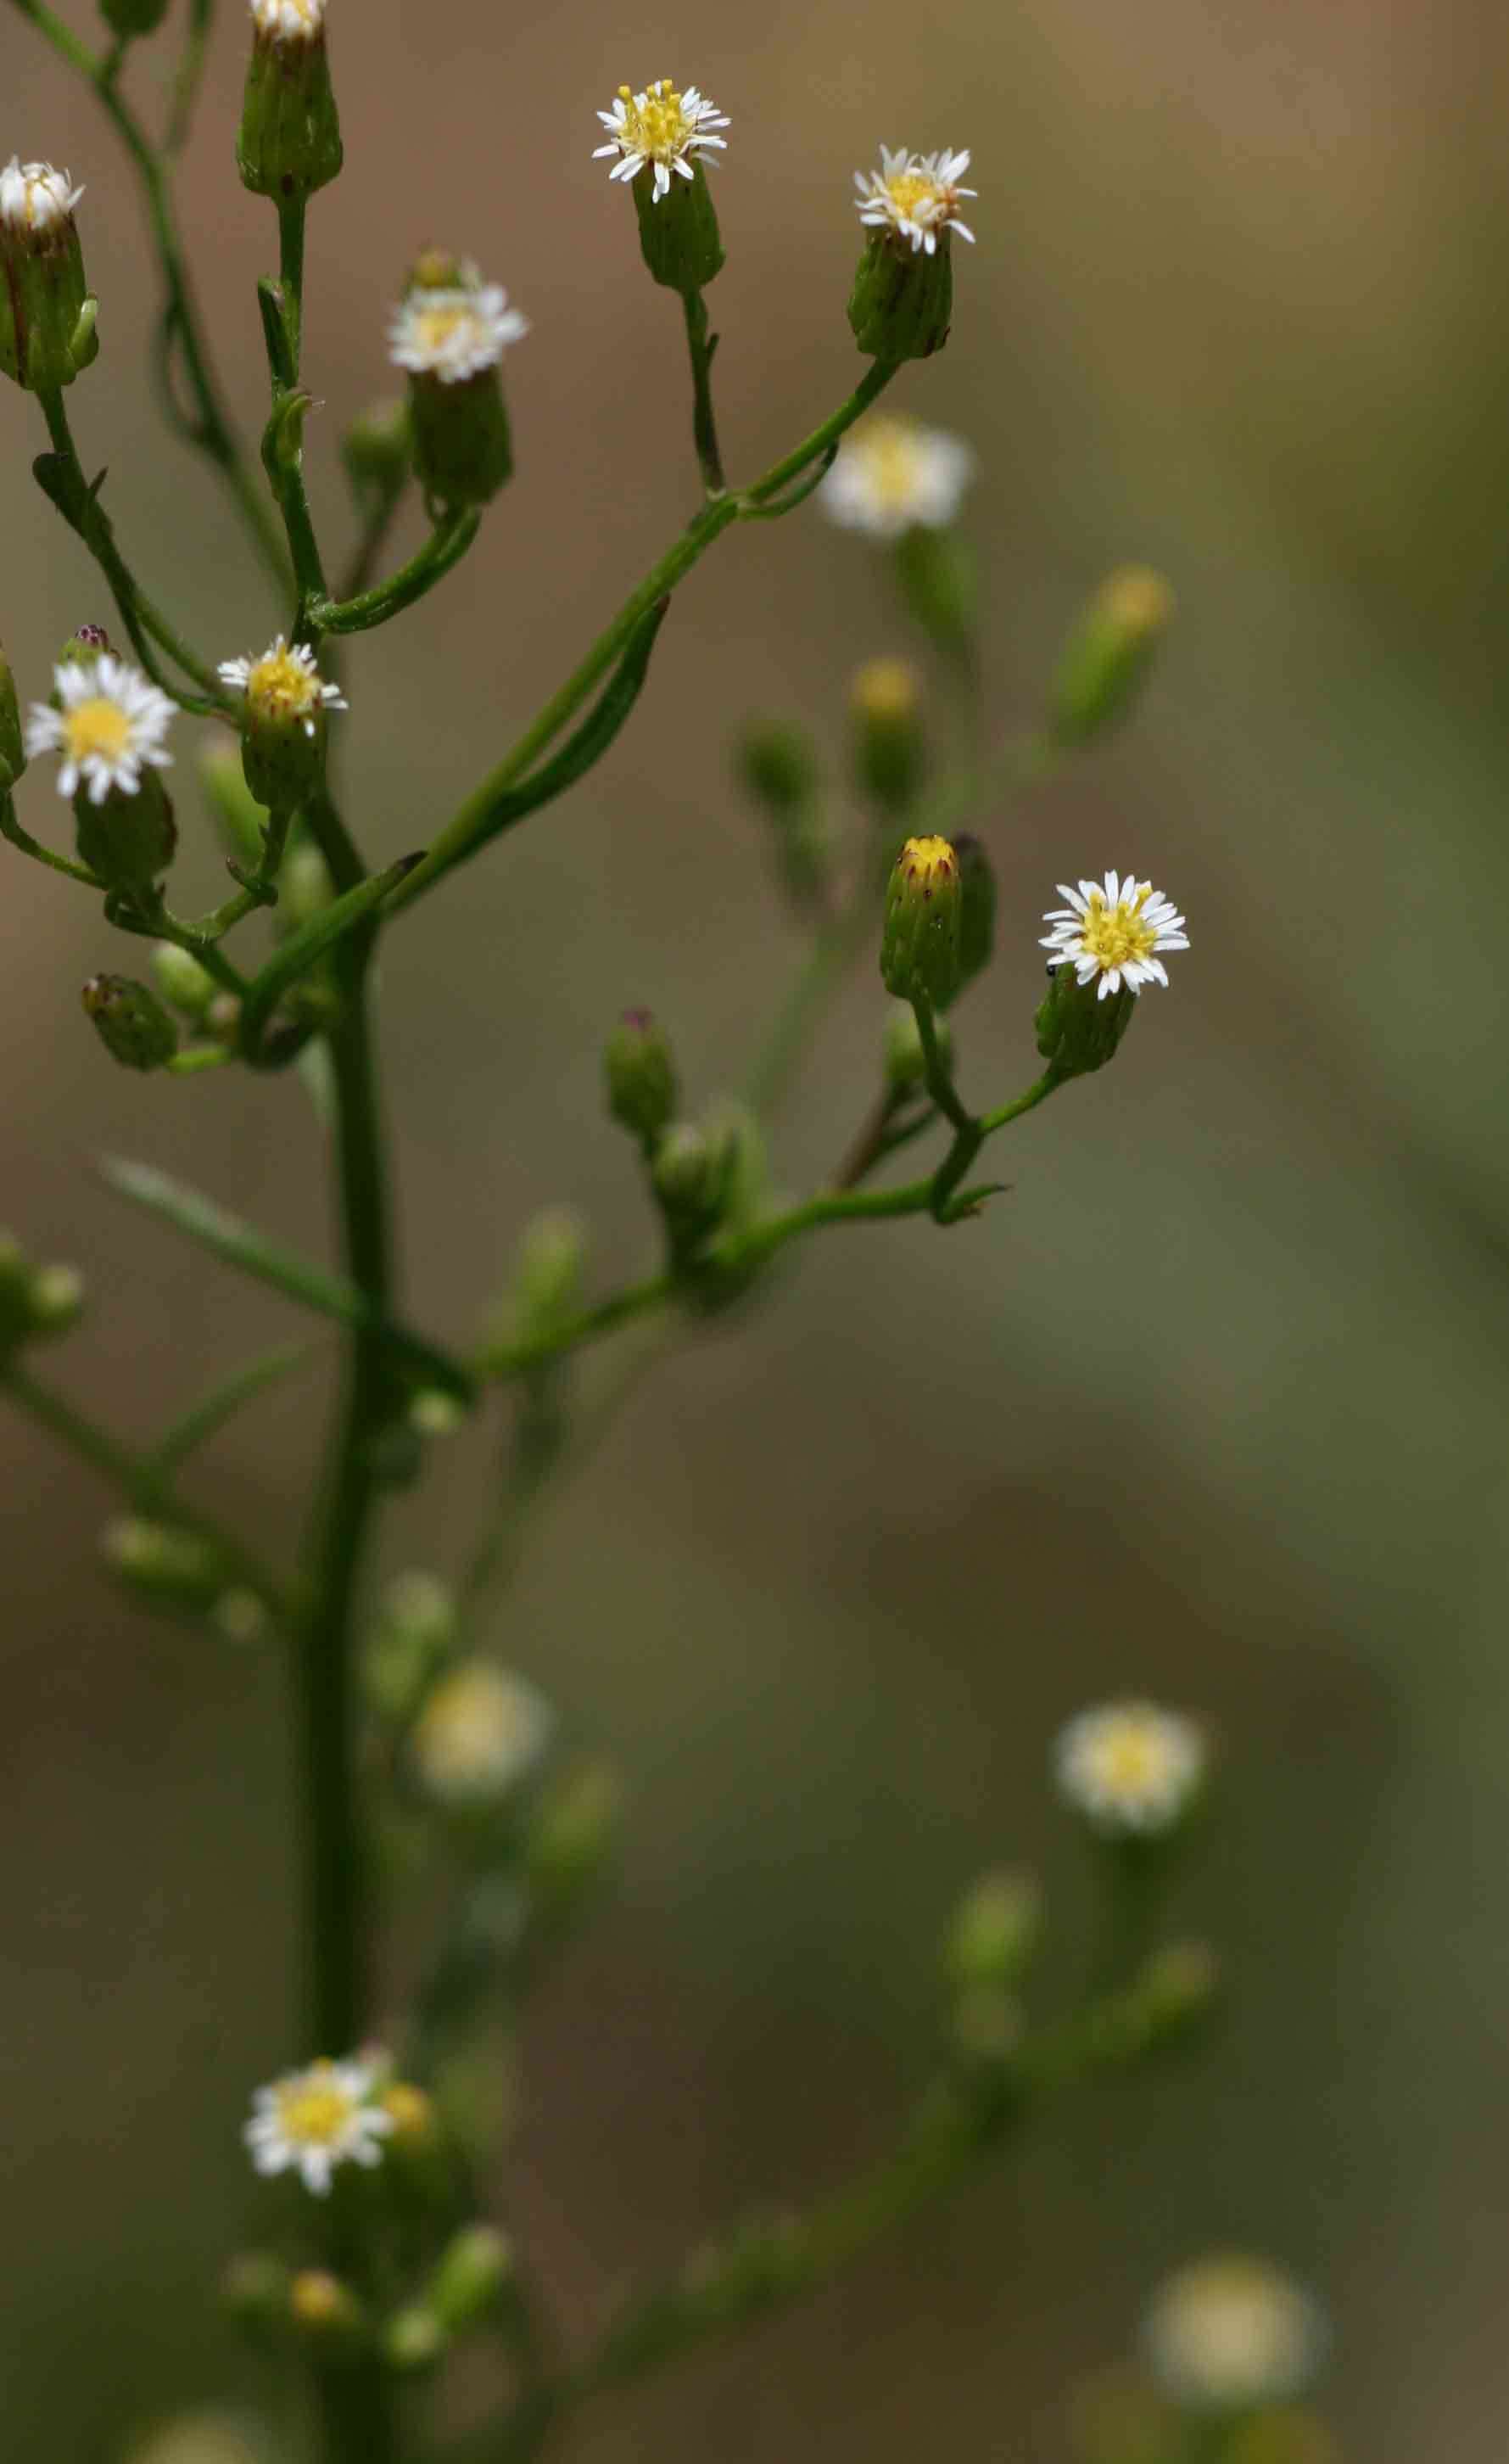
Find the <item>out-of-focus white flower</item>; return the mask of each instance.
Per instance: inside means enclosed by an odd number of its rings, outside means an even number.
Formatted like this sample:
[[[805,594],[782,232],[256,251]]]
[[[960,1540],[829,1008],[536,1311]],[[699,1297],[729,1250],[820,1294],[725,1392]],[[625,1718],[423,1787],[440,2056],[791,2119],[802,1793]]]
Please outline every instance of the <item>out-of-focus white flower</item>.
[[[894,539],[911,527],[940,528],[952,521],[976,468],[975,454],[962,439],[900,414],[880,413],[859,423],[844,440],[819,491],[819,501],[832,520],[881,539]]]
[[[1151,883],[1107,871],[1103,884],[1082,879],[1077,889],[1062,882],[1057,886],[1069,906],[1043,915],[1054,929],[1039,944],[1051,952],[1050,968],[1073,963],[1082,985],[1099,976],[1099,997],[1104,999],[1126,986],[1135,993],[1153,980],[1167,987],[1168,976],[1158,954],[1189,948],[1184,918],[1165,895],[1153,891]]]
[[[1201,1732],[1188,1717],[1146,1703],[1130,1702],[1095,1706],[1075,1716],[1061,1732],[1053,1751],[1058,1783],[1066,1801],[1099,1829],[1116,1836],[1151,1836],[1170,1830],[1188,1809],[1204,1776],[1208,1755]]]
[[[951,229],[972,243],[975,234],[956,217],[958,202],[978,192],[958,185],[972,159],[969,151],[941,150],[926,155],[882,146],[881,170],[855,174],[857,205],[863,224],[888,231],[930,254],[936,252],[939,234]]]
[[[552,1717],[544,1699],[523,1680],[479,1658],[461,1661],[440,1678],[427,1697],[413,1729],[410,1753],[424,1792],[442,1804],[471,1807],[492,1802],[506,1795],[537,1764],[550,1735]]]
[[[611,142],[595,149],[593,160],[618,156],[609,178],[628,182],[648,163],[653,165],[652,196],[655,203],[669,190],[672,170],[689,182],[694,176],[695,161],[711,150],[726,150],[727,140],[712,132],[730,125],[729,118],[693,86],[678,92],[666,77],[636,94],[626,85],[621,86],[610,110],[597,113]]]
[[[92,803],[101,804],[113,789],[131,796],[140,790],[143,766],[166,767],[172,762],[164,741],[175,709],[169,698],[137,671],[108,652],[86,664],[68,662],[55,669],[55,688],[62,708],[33,704],[25,726],[25,746],[29,759],[54,751],[63,756],[56,781],[60,795],[72,800],[82,782]]]
[[[382,2161],[382,2141],[393,2128],[392,2117],[373,2099],[377,2074],[367,2062],[320,2060],[303,2070],[290,2073],[254,2092],[252,2118],[245,2124],[244,2137],[257,2172],[271,2175],[296,2168],[311,2193],[325,2195],[336,2166],[348,2161],[369,2168]]]
[[[1162,2388],[1173,2401],[1191,2409],[1240,2411],[1288,2403],[1311,2386],[1323,2357],[1328,2333],[1323,2314],[1312,2296],[1286,2274],[1260,2258],[1224,2253],[1196,2261],[1174,2274],[1156,2291],[1144,2321],[1143,2340],[1148,2362]]]
[[[506,290],[495,284],[474,288],[413,289],[395,312],[389,329],[389,355],[393,363],[415,375],[432,375],[444,384],[458,384],[499,363],[504,350],[530,331],[527,318],[508,305]]]

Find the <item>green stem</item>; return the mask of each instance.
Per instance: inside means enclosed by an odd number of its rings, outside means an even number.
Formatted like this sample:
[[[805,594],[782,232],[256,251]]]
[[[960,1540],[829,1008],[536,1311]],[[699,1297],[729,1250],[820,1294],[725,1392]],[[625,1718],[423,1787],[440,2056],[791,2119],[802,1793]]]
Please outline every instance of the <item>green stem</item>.
[[[711,385],[711,370],[717,338],[710,336],[708,314],[702,292],[695,290],[681,295],[694,390],[693,435],[706,494],[710,501],[725,495],[727,487],[718,442]]]
[[[292,382],[296,384],[300,366],[307,200],[302,195],[277,203],[280,249],[280,291]]]
[[[750,1108],[762,1114],[774,1110],[787,1090],[806,1045],[821,1014],[875,922],[876,904],[866,873],[842,913],[825,921],[770,1031],[752,1070],[746,1091]]]
[[[339,601],[321,597],[309,607],[309,621],[318,633],[350,634],[379,627],[421,599],[444,578],[470,549],[480,528],[481,514],[470,507],[448,514],[414,556],[383,583]],[[390,507],[397,502],[396,495],[385,501]]]
[[[101,568],[143,671],[175,701],[194,714],[224,715],[226,704],[214,671],[188,647],[140,587],[116,544],[111,524],[83,473],[60,389],[44,389],[38,394],[59,470],[52,473],[46,492]],[[203,690],[203,695],[186,694],[161,668],[151,646],[154,640]],[[37,465],[39,478],[47,466]]]
[[[86,866],[62,856],[44,847],[27,833],[15,817],[12,800],[8,790],[0,793],[0,834],[20,851],[49,868],[98,891],[105,891],[109,887]]]
[[[67,63],[80,73],[93,87],[132,158],[146,204],[166,292],[165,326],[179,347],[199,413],[192,438],[221,471],[273,579],[285,587],[288,570],[274,521],[221,401],[191,291],[164,166],[147,136],[107,73],[110,62],[94,55],[42,0],[11,0]]]
[[[500,795],[525,773],[572,717],[625,647],[638,626],[693,567],[715,541],[749,507],[759,507],[799,474],[854,423],[896,373],[896,363],[876,362],[847,401],[742,496],[727,494],[707,505],[639,583],[566,681],[548,701],[508,755],[489,773],[432,844],[426,860],[405,881],[393,906],[405,905],[469,855],[489,835],[494,807]]]
[[[187,140],[199,94],[213,12],[213,0],[190,0],[187,25],[173,87],[171,106],[163,150],[169,159],[179,154]]]

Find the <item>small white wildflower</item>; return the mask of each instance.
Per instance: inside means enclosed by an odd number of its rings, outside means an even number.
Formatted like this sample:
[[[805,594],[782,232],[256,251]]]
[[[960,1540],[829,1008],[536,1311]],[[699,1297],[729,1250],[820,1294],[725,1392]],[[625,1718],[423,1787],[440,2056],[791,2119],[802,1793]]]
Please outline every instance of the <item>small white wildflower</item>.
[[[479,1659],[462,1661],[441,1678],[430,1692],[413,1730],[411,1749],[415,1769],[425,1792],[439,1802],[459,1806],[484,1804],[504,1796],[538,1762],[553,1725],[550,1709],[538,1693],[521,1679]]]
[[[85,191],[72,185],[70,173],[41,162],[23,164],[14,155],[0,172],[0,222],[12,231],[24,234],[47,233],[68,218]]]
[[[432,375],[448,385],[462,382],[497,363],[504,350],[530,331],[527,318],[508,306],[506,290],[494,284],[472,289],[413,289],[395,312],[387,334],[391,363],[416,375]]]
[[[1167,986],[1168,977],[1158,954],[1189,948],[1184,918],[1165,895],[1153,891],[1151,884],[1107,870],[1103,884],[1082,878],[1077,889],[1059,883],[1060,894],[1070,903],[1065,909],[1046,912],[1044,918],[1054,929],[1039,944],[1053,953],[1050,969],[1073,963],[1082,985],[1100,976],[1098,998],[1104,999],[1125,986],[1135,993],[1151,980]]]
[[[973,451],[962,439],[902,415],[880,413],[859,423],[842,444],[819,491],[819,500],[831,520],[881,539],[893,539],[911,527],[940,528],[952,521],[977,466]]]
[[[1151,1836],[1170,1831],[1188,1808],[1204,1777],[1207,1756],[1204,1739],[1195,1724],[1180,1714],[1146,1703],[1130,1702],[1094,1706],[1074,1717],[1060,1733],[1053,1754],[1060,1791],[1070,1805],[1102,1831],[1114,1836]]]
[[[172,759],[164,742],[175,707],[169,698],[137,671],[112,654],[103,652],[90,664],[65,663],[55,670],[55,688],[63,708],[39,703],[32,707],[25,727],[25,748],[29,759],[55,751],[63,757],[56,781],[60,795],[71,800],[83,782],[92,803],[101,804],[113,789],[133,796],[141,789],[142,766],[170,767]]]
[[[347,2160],[370,2168],[382,2161],[381,2140],[394,2128],[391,2117],[372,2098],[377,2079],[373,2068],[361,2060],[318,2061],[301,2071],[290,2073],[254,2092],[252,2116],[242,2133],[257,2172],[271,2175],[296,2168],[311,2193],[325,2195],[336,2165]]]
[[[727,140],[711,132],[729,126],[729,119],[693,85],[678,92],[667,77],[636,94],[626,85],[621,86],[610,110],[597,113],[611,142],[595,149],[593,159],[619,157],[608,176],[613,180],[631,181],[647,163],[653,165],[653,202],[669,191],[671,170],[689,182],[694,176],[695,161],[712,150],[726,150]]]
[[[221,663],[218,671],[222,683],[245,695],[251,715],[273,726],[301,724],[307,737],[316,732],[316,715],[320,708],[345,710],[349,706],[336,685],[320,679],[312,649],[302,643],[289,647],[280,633],[259,658],[245,657]]]
[[[1258,2258],[1235,2254],[1214,2255],[1192,2263],[1167,2279],[1154,2296],[1144,2323],[1143,2344],[1155,2376],[1170,2398],[1191,2409],[1239,2411],[1289,2403],[1310,2386],[1323,2361],[1328,2332],[1323,2315],[1313,2297],[1281,2271]]]
[[[883,146],[881,170],[855,174],[857,207],[863,224],[892,231],[917,251],[935,253],[939,233],[949,228],[972,243],[975,234],[957,218],[957,201],[978,193],[958,185],[972,159],[969,151],[941,150],[925,156]]]
[[[310,42],[322,31],[327,0],[251,0],[251,11],[257,33],[274,42]]]

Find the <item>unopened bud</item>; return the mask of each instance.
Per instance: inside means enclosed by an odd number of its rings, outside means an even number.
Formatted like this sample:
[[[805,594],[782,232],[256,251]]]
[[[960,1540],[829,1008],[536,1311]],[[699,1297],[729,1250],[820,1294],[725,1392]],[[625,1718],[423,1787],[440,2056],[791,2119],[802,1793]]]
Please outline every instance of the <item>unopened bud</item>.
[[[328,867],[318,849],[311,845],[298,845],[287,856],[279,877],[279,918],[293,930],[310,921],[333,901],[334,888]]]
[[[881,953],[881,973],[887,989],[901,999],[929,1001],[935,1010],[946,1007],[959,986],[960,894],[958,863],[950,841],[938,836],[908,839],[895,862],[887,888]]]
[[[457,1625],[455,1599],[434,1575],[417,1570],[400,1576],[388,1587],[379,1620],[363,1656],[362,1674],[368,1700],[381,1718],[399,1725],[409,1718],[442,1660],[453,1645]]]
[[[129,892],[151,891],[172,863],[178,838],[172,804],[156,768],[144,770],[134,792],[111,785],[101,802],[96,800],[90,788],[82,785],[74,799],[77,847],[80,859],[110,887]]]
[[[1214,2013],[1220,1994],[1221,1973],[1218,1959],[1210,1946],[1197,1940],[1163,1946],[1147,1960],[1132,1989],[1140,2004],[1149,2044],[1171,2042],[1198,2029]]]
[[[270,2253],[252,2252],[236,2255],[228,2264],[220,2283],[221,2299],[231,2316],[246,2325],[266,2326],[287,2316],[291,2272],[281,2259]]]
[[[200,754],[199,776],[226,846],[239,864],[254,867],[262,860],[267,815],[246,787],[242,759],[238,752],[211,747]]]
[[[895,576],[911,615],[937,646],[956,661],[973,657],[978,612],[978,564],[973,545],[955,531],[945,527],[913,525],[899,538],[894,552]]]
[[[243,1587],[235,1587],[221,1594],[211,1610],[211,1621],[217,1631],[228,1642],[244,1647],[259,1642],[269,1631],[270,1619],[266,1605],[254,1592]]]
[[[105,1562],[125,1586],[157,1604],[197,1613],[210,1609],[224,1589],[224,1571],[217,1551],[194,1533],[137,1517],[121,1517],[107,1523],[99,1542]]]
[[[245,187],[281,204],[310,195],[338,176],[343,158],[339,114],[329,74],[324,25],[325,0],[252,0],[253,38],[235,155]]]
[[[409,1424],[421,1437],[441,1438],[454,1434],[464,1423],[467,1417],[466,1409],[456,1397],[443,1389],[429,1388],[416,1393],[409,1401],[407,1412]]]
[[[966,833],[955,840],[954,847],[959,869],[961,898],[960,946],[960,990],[967,986],[988,964],[994,953],[996,897],[995,877],[986,849],[978,837]]]
[[[727,1211],[733,1157],[727,1137],[685,1120],[667,1127],[655,1148],[650,1172],[651,1186],[677,1254],[689,1255],[718,1227]]]
[[[1004,1988],[1017,1984],[1028,1966],[1040,1939],[1042,1924],[1041,1894],[1034,1876],[1018,1871],[1002,1871],[983,1875],[968,1892],[956,1912],[945,1943],[945,1964],[950,1980],[962,1991],[979,1987]]]
[[[341,441],[341,459],[358,501],[383,500],[395,495],[409,473],[413,457],[413,429],[408,404],[404,398],[392,398],[372,405],[353,421]]]
[[[672,1053],[665,1032],[647,1010],[638,1008],[625,1011],[607,1040],[602,1056],[609,1112],[650,1152],[672,1121],[680,1094]]]
[[[914,803],[926,767],[925,742],[921,723],[921,685],[916,671],[903,659],[887,657],[869,661],[856,672],[851,689],[855,768],[862,792],[889,816],[903,816]]]
[[[191,954],[175,943],[160,943],[152,953],[152,971],[158,991],[167,1002],[190,1019],[201,1019],[216,993],[215,980]]]
[[[513,2251],[506,2235],[492,2226],[477,2224],[460,2230],[444,2252],[422,2297],[423,2304],[451,2335],[459,2334],[488,2314],[497,2301],[513,2273]]]
[[[848,306],[849,322],[860,351],[878,359],[895,361],[926,357],[941,349],[949,337],[952,306],[952,283],[950,234],[944,230],[930,252],[879,231],[866,244],[859,263]]]
[[[1035,1027],[1038,1049],[1060,1079],[1094,1072],[1112,1059],[1135,1011],[1137,995],[1126,985],[1103,1000],[1097,988],[1104,976],[1080,983],[1073,964],[1053,968],[1049,987],[1036,1013]]]
[[[822,899],[830,882],[831,853],[819,800],[819,768],[810,739],[797,730],[770,724],[749,730],[738,745],[736,759],[741,781],[771,823],[774,852],[782,887],[793,905],[801,910]]]
[[[391,2368],[405,2375],[417,2375],[434,2368],[446,2354],[449,2339],[444,2326],[431,2311],[418,2305],[409,2305],[395,2314],[383,2332],[383,2351]]]
[[[55,666],[58,668],[77,666],[92,670],[103,655],[111,654],[112,646],[106,627],[92,622],[87,622],[77,627],[63,643],[57,653]]]
[[[607,1766],[592,1763],[572,1773],[551,1792],[532,1823],[526,1837],[526,1865],[535,1887],[547,1901],[558,1904],[572,1900],[596,1879],[609,1857],[617,1835],[621,1799],[618,1783]]]
[[[166,11],[168,0],[99,0],[101,14],[112,31],[123,39],[142,38],[156,31]]]
[[[546,1331],[559,1323],[578,1305],[588,1254],[588,1232],[583,1219],[569,1207],[559,1206],[545,1209],[527,1225],[520,1240],[515,1266],[514,1301],[523,1332]]]
[[[44,163],[22,164],[15,156],[0,172],[0,368],[29,390],[47,391],[65,386],[98,355],[97,302],[88,293],[73,209],[83,191],[71,186],[69,175]]]
[[[82,989],[82,1004],[107,1050],[120,1065],[146,1072],[164,1067],[178,1049],[178,1028],[148,986],[129,979],[102,974],[91,978]]]
[[[328,2270],[308,2269],[297,2272],[291,2280],[288,2297],[289,2315],[295,2326],[313,2340],[345,2342],[361,2329],[363,2315],[361,2301],[350,2286]]]
[[[31,1278],[29,1297],[33,1333],[41,1340],[55,1339],[71,1331],[82,1314],[85,1293],[84,1280],[77,1270],[70,1265],[57,1264],[38,1268]]]
[[[434,2101],[425,2090],[407,2080],[396,2079],[383,2088],[377,2100],[392,2124],[389,2145],[395,2151],[411,2154],[429,2151],[437,2142],[439,2125]]]
[[[914,1010],[908,1001],[900,1001],[887,1019],[883,1046],[883,1067],[886,1089],[892,1097],[899,1099],[924,1087],[927,1073],[926,1058]],[[941,1018],[935,1022],[935,1037],[945,1069],[951,1067],[952,1035],[947,1021]]]
[[[26,757],[19,705],[12,671],[2,646],[0,646],[0,798],[20,778],[26,766]]]
[[[1173,592],[1162,576],[1146,567],[1125,567],[1111,574],[1097,591],[1064,648],[1053,681],[1049,714],[1050,734],[1060,745],[1078,745],[1112,727],[1129,712],[1174,611]]]

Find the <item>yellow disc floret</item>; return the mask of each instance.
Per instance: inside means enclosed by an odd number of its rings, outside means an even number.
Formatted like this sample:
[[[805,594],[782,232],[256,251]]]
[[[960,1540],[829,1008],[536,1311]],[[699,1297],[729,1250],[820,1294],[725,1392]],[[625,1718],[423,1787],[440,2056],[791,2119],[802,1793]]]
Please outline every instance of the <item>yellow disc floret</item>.
[[[113,766],[132,748],[133,723],[130,715],[114,699],[98,694],[82,701],[62,715],[63,747],[66,759],[79,765],[92,757]]]
[[[321,685],[308,653],[289,649],[281,637],[267,653],[251,666],[246,684],[247,700],[258,716],[276,724],[307,718],[322,702]]]
[[[649,84],[642,98],[636,98],[629,87],[623,84],[617,92],[623,108],[623,128],[629,148],[648,159],[669,165],[681,154],[696,132],[696,121],[685,111],[682,92],[674,89],[667,77]]]
[[[275,2100],[278,2124],[285,2139],[294,2145],[333,2148],[342,2137],[360,2101],[342,2081],[334,2063],[318,2063],[279,2089]]]
[[[1150,883],[1137,888],[1130,898],[1124,896],[1111,906],[1099,889],[1091,891],[1081,932],[1084,952],[1095,958],[1103,969],[1109,970],[1149,957],[1158,944],[1157,929],[1145,920],[1143,911],[1152,893]]]

